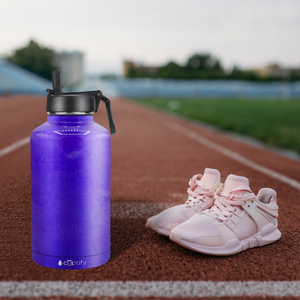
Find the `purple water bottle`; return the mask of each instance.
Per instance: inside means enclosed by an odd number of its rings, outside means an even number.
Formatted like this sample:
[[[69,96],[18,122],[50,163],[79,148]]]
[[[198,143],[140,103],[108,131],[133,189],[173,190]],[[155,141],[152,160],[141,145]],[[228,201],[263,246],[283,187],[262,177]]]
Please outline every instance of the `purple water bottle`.
[[[94,122],[92,114],[97,111],[101,99],[105,102],[110,125],[111,133],[115,134],[115,130],[110,107],[110,101],[99,91],[71,93],[62,93],[59,71],[52,72],[53,90],[48,90],[47,103],[48,121],[32,131],[31,140],[31,208],[32,247],[32,258],[37,264],[47,267],[61,269],[84,269],[99,266],[107,262],[110,257],[110,134],[105,128]]]

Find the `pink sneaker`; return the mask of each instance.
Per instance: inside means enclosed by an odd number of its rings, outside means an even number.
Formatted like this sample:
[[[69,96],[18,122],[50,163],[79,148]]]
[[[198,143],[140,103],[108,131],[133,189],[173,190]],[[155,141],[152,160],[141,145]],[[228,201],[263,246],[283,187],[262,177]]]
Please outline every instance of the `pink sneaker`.
[[[215,202],[212,208],[201,213],[195,214],[188,220],[171,231],[170,238],[173,241],[189,249],[206,254],[223,256],[235,254],[250,248],[266,245],[276,241],[281,237],[281,233],[277,228],[278,207],[276,203],[276,193],[273,189],[267,188],[261,189],[256,197],[250,189],[248,179],[240,176],[229,175],[226,180],[224,186],[221,186],[215,194]]]
[[[169,208],[154,216],[148,219],[145,226],[155,231],[160,234],[165,236],[169,236],[171,230],[180,224],[184,222],[197,213],[203,211],[213,206],[214,200],[213,196],[215,192],[221,184],[220,179],[220,173],[218,170],[206,168],[203,176],[199,174],[195,175],[191,178],[189,183],[190,187],[188,190],[188,198],[185,204],[179,205]]]

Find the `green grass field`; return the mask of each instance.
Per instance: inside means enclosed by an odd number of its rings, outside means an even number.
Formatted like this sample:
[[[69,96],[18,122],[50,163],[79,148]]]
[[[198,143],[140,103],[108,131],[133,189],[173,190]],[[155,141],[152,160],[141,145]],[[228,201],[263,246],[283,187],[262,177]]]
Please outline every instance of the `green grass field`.
[[[232,100],[192,99],[134,99],[139,103],[160,108],[180,114],[189,118],[202,121],[228,131],[246,135],[271,145],[285,149],[292,150],[300,154],[300,101],[288,101],[278,100],[274,101],[268,100]]]

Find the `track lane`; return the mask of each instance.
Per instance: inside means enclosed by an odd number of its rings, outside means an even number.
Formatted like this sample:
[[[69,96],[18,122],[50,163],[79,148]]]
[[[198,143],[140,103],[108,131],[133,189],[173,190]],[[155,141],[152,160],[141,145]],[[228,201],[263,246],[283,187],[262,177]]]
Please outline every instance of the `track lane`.
[[[101,267],[82,271],[76,270],[54,270],[41,267],[32,262],[30,256],[30,150],[28,144],[0,158],[1,168],[1,186],[0,217],[4,225],[0,227],[0,270],[0,281],[13,280],[80,280],[198,280],[226,281],[251,280],[299,280],[300,268],[299,260],[294,259],[299,256],[299,192],[280,182],[219,154],[163,126],[156,120],[157,116],[148,110],[123,100],[118,100],[111,103],[118,134],[112,137],[112,201],[116,207],[126,202],[138,207],[143,202],[157,204],[162,203],[171,204],[183,202],[190,177],[195,174],[202,173],[205,167],[218,168],[221,172],[223,181],[229,173],[247,176],[255,194],[262,187],[269,186],[278,191],[280,208],[279,227],[283,235],[280,241],[271,245],[246,251],[232,257],[218,258],[198,254],[181,247],[145,228],[145,219],[153,213],[146,210],[134,219],[123,217],[112,219],[112,256],[110,262]],[[187,126],[211,139],[215,140],[211,133],[186,122],[164,115],[163,119],[178,122]],[[280,157],[285,163],[285,175],[291,175],[296,165],[299,169],[300,164]],[[95,114],[95,121],[108,127],[107,117],[102,106],[99,113]],[[227,143],[234,151],[241,151],[245,146],[226,137]],[[34,129],[29,127],[24,116],[22,127],[25,133]],[[13,133],[12,127],[8,127],[1,132],[1,137]],[[255,150],[251,149],[252,159],[256,161]],[[38,125],[45,122],[45,112],[41,119]],[[34,115],[40,114],[42,110],[37,108]],[[273,154],[268,152],[267,164]],[[223,139],[221,133],[215,133],[220,136],[217,142]]]
[[[32,130],[40,125],[45,122],[47,117],[46,108],[46,97],[23,95],[15,95],[17,96],[0,97],[0,150],[14,143],[27,137],[31,134]]]

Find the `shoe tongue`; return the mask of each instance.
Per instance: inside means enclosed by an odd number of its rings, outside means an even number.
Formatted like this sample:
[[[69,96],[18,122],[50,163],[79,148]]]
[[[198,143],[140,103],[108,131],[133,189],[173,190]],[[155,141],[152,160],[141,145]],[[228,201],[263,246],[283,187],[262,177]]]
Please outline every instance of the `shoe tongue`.
[[[232,190],[241,186],[248,186],[249,188],[249,182],[247,178],[245,177],[234,175],[232,174],[227,177],[227,178],[224,185],[223,191],[228,193],[232,191]],[[244,192],[242,191],[236,191],[235,194],[244,194]]]
[[[220,172],[218,171],[219,170],[206,168],[202,177],[199,183],[200,186],[198,186],[195,188],[195,192],[200,191],[204,189],[209,189],[218,182],[220,181]]]

